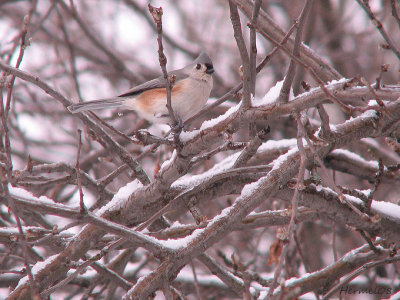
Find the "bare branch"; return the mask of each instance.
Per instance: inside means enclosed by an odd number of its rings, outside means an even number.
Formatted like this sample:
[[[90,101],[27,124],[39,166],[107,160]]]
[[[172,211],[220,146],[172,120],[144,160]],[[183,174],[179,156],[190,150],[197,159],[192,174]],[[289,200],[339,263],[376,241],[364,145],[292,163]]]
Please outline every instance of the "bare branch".
[[[299,57],[300,51],[300,44],[301,44],[304,27],[307,20],[307,17],[311,9],[313,4],[313,0],[307,0],[305,5],[300,15],[298,24],[297,31],[295,38],[293,50],[293,56]],[[287,103],[289,99],[290,90],[296,73],[296,63],[292,58],[286,75],[284,81],[278,100],[279,103]]]
[[[230,16],[233,28],[234,34],[235,39],[238,47],[242,63],[243,73],[243,93],[242,104],[244,110],[250,107],[251,93],[251,89],[250,84],[251,78],[250,63],[249,56],[243,36],[241,26],[240,19],[237,8],[233,1],[229,0]]]
[[[370,19],[372,23],[377,29],[380,33],[387,44],[387,47],[392,50],[392,52],[396,55],[399,60],[400,58],[400,51],[388,34],[385,29],[382,23],[377,19],[375,15],[372,11],[368,1],[365,1],[357,0],[358,4],[362,7],[367,14]]]

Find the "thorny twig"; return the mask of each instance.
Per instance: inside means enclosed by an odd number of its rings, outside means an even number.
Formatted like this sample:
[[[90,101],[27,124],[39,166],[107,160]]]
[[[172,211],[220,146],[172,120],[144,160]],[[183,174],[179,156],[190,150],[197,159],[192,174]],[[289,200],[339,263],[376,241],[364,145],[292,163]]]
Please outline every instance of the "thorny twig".
[[[184,120],[178,120],[179,116],[175,115],[172,105],[171,98],[171,94],[172,88],[174,84],[175,78],[169,75],[166,68],[167,60],[164,51],[162,40],[162,36],[163,32],[162,27],[162,19],[163,11],[162,7],[158,8],[151,6],[153,5],[148,4],[148,8],[156,24],[157,33],[158,51],[160,67],[161,67],[165,82],[166,90],[167,102],[166,106],[168,110],[169,116],[171,120],[172,129],[174,134],[174,138],[175,142],[179,150],[179,134],[182,128],[181,124]]]

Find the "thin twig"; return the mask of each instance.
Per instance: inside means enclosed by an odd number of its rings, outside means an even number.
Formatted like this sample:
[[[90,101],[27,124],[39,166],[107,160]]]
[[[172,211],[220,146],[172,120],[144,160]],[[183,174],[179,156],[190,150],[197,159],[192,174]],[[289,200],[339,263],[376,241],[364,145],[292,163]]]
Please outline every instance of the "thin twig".
[[[365,220],[369,220],[369,216],[361,211],[343,195],[342,191],[337,187],[329,173],[323,162],[317,153],[313,144],[307,135],[303,124],[300,121],[299,126],[304,133],[304,137],[306,140],[310,150],[322,170],[328,181],[330,186],[339,196],[340,201],[345,203],[356,213],[362,218]]]
[[[84,114],[82,113],[76,115],[90,128],[104,140],[103,146],[107,149],[113,153],[117,154],[120,159],[125,163],[135,172],[135,176],[144,184],[146,185],[150,183],[150,179],[145,172],[138,162],[133,158],[127,150],[123,148],[106,133],[102,128],[98,126]],[[52,88],[46,83],[37,77],[13,67],[10,66],[0,61],[0,68],[13,74],[25,81],[30,82],[42,89],[46,93],[48,94],[61,103],[62,103],[65,108],[72,104],[72,103],[61,94]]]
[[[11,154],[11,148],[9,136],[8,117],[9,112],[11,107],[11,103],[13,91],[15,80],[17,76],[13,73],[11,77],[6,85],[8,89],[5,104],[4,104],[2,95],[3,83],[0,87],[0,101],[1,99],[0,110],[1,118],[3,130],[5,154],[6,154],[6,169],[7,175],[11,181],[12,175],[12,170],[13,168]],[[17,69],[19,68],[22,62],[24,55],[26,47],[28,47],[30,43],[27,37],[32,15],[37,5],[37,1],[35,0],[32,4],[28,13],[24,18],[22,27],[19,35],[20,41],[20,48],[15,67]],[[6,72],[2,76],[2,81],[6,79]]]
[[[364,10],[366,12],[372,23],[377,29],[380,33],[383,38],[386,42],[387,43],[387,47],[392,50],[392,52],[396,55],[399,60],[400,58],[400,51],[394,43],[393,41],[386,31],[382,23],[380,22],[372,11],[368,1],[362,0],[356,0],[358,3]]]
[[[361,77],[360,78],[360,82],[366,86],[367,86],[372,95],[376,98],[375,99],[379,106],[384,107],[385,107],[385,105],[383,101],[375,91],[375,90],[371,85],[365,78]]]
[[[202,300],[203,298],[201,294],[200,286],[199,285],[195,268],[193,261],[191,261],[190,264],[191,267],[194,280],[195,290],[196,288],[197,299]]]
[[[3,172],[3,168],[0,168],[0,175],[2,190],[2,195],[7,201],[10,209],[14,216],[15,220],[17,224],[18,232],[20,236],[20,241],[24,255],[24,264],[27,275],[28,275],[30,291],[33,299],[36,300],[40,300],[39,292],[39,288],[37,283],[34,277],[28,260],[30,256],[29,253],[29,247],[26,240],[26,235],[23,229],[20,217],[19,216],[19,211],[14,199],[9,193],[8,183],[6,182],[6,178]]]
[[[304,174],[306,167],[307,157],[305,149],[303,143],[303,138],[305,133],[301,125],[301,118],[299,113],[295,114],[298,130],[297,135],[297,145],[299,150],[300,156],[300,163],[298,171],[295,190],[291,202],[292,206],[290,222],[288,228],[288,235],[289,241],[293,239],[294,232],[295,228],[298,209],[299,190],[301,190],[303,186]],[[274,273],[274,280],[269,290],[267,295],[267,299],[271,299],[275,288],[277,287],[281,271],[289,249],[289,243],[285,244],[279,258],[279,261]]]
[[[233,2],[234,1],[229,0],[230,16],[233,28],[235,38],[240,55],[242,61],[243,73],[243,92],[242,105],[242,109],[245,110],[250,107],[251,103],[250,102],[251,98],[250,81],[251,76],[250,73],[250,64],[249,57],[245,42],[242,33],[240,19],[237,7]]]
[[[87,208],[85,207],[82,188],[82,184],[80,168],[80,156],[82,144],[81,133],[83,132],[79,129],[77,130],[78,134],[78,140],[77,155],[75,169],[76,167],[76,172],[77,184],[79,192],[80,202],[80,211],[82,215],[87,211]]]
[[[124,2],[128,7],[132,8],[132,11],[136,13],[140,12],[139,16],[144,18],[151,28],[155,31],[157,31],[157,29],[153,21],[148,15],[145,8],[137,3],[139,1],[128,0],[124,0]],[[172,48],[180,50],[184,52],[193,58],[198,54],[198,52],[193,50],[192,47],[188,47],[177,41],[176,38],[172,36],[165,32],[163,34],[164,40],[168,43],[169,43]]]
[[[370,269],[379,266],[386,264],[394,264],[392,263],[397,262],[400,260],[400,256],[398,255],[394,257],[384,258],[379,260],[368,262],[352,272],[348,275],[342,280],[333,287],[323,296],[322,300],[326,300],[331,299],[331,296],[339,290],[342,286],[347,284],[353,280],[353,279],[366,272]]]
[[[337,236],[336,231],[336,223],[334,222],[332,222],[332,246],[333,258],[335,262],[338,260],[337,244],[336,239]]]
[[[212,150],[203,154],[192,159],[191,164],[193,165],[198,164],[198,163],[209,159],[216,154],[222,152],[226,151],[233,150],[243,149],[246,145],[245,143],[228,141],[223,144]]]
[[[251,157],[254,156],[261,144],[266,141],[268,133],[269,133],[270,129],[269,125],[267,128],[263,129],[257,133],[257,135],[250,141],[246,147],[241,153],[240,155],[235,162],[232,168],[236,168],[244,166]]]
[[[239,273],[238,272],[242,274],[242,279],[244,284],[243,299],[244,300],[249,300],[254,299],[251,297],[250,288],[250,278],[249,274],[246,269],[246,267],[243,263],[239,255],[235,253],[234,252],[231,256],[232,261],[233,265],[233,269],[235,270],[235,273]]]
[[[371,242],[371,238],[367,236],[367,235],[363,230],[359,229],[357,231],[359,232],[362,237],[367,243],[372,251],[376,253],[376,254],[380,254],[381,252],[374,244],[372,240]]]
[[[347,113],[351,113],[352,112],[352,108],[346,105],[330,92],[326,87],[324,82],[323,81],[313,69],[300,59],[292,54],[286,47],[282,46],[274,39],[263,31],[262,30],[258,25],[254,25],[252,24],[257,30],[263,36],[281,49],[293,59],[311,73],[312,77],[317,81],[320,87],[331,101],[339,106],[343,111]]]
[[[330,140],[332,133],[330,127],[329,116],[325,110],[323,106],[323,104],[318,104],[317,107],[318,112],[320,117],[321,123],[321,136],[323,139]]]
[[[173,129],[178,124],[177,117],[174,112],[172,107],[171,98],[171,92],[174,80],[168,73],[166,68],[167,60],[166,55],[165,57],[162,39],[163,38],[162,21],[163,10],[162,7],[157,8],[152,6],[153,5],[148,4],[149,11],[153,18],[156,25],[157,36],[159,61],[160,65],[163,75],[165,81],[167,98],[167,103],[166,107],[167,107]]]
[[[383,177],[385,173],[385,166],[384,166],[382,158],[379,158],[378,161],[378,170],[374,177],[374,185],[372,189],[371,189],[366,202],[365,204],[368,209],[372,208],[371,207],[374,195],[376,192],[381,183]]]
[[[400,18],[399,14],[397,10],[396,4],[396,0],[390,0],[391,4],[392,12],[392,14],[396,21],[400,29]]]
[[[231,177],[235,175],[247,172],[257,172],[255,171],[262,172],[267,170],[266,166],[256,166],[254,167],[245,167],[228,170],[224,172],[215,175],[211,178],[192,188],[182,192],[173,199],[165,206],[137,227],[134,229],[137,231],[143,230],[153,223],[157,219],[167,212],[173,209],[178,205],[182,205],[183,200],[188,198],[192,195],[194,195],[201,190],[204,190],[213,183],[217,182],[220,180]]]
[[[61,28],[62,33],[63,31],[63,36],[69,52],[69,60],[68,58],[70,68],[71,76],[79,100],[82,101],[81,99],[83,98],[81,92],[80,86],[78,80],[78,74],[76,66],[76,57],[74,45],[71,41],[69,36],[68,31],[64,23],[64,20],[57,6],[56,5],[56,10],[59,20],[59,25]],[[54,1],[53,0],[53,5],[58,2]]]
[[[28,276],[31,295],[32,299],[36,300],[40,300],[39,289],[38,285],[33,275],[28,259],[30,257],[29,252],[30,248],[28,246],[19,215],[19,211],[13,198],[9,193],[9,182],[13,182],[13,164],[11,154],[11,145],[9,136],[8,115],[11,107],[11,103],[14,84],[17,76],[13,73],[7,85],[8,89],[6,102],[4,103],[2,94],[3,84],[0,87],[0,106],[1,120],[3,135],[3,140],[0,144],[4,145],[6,158],[5,167],[0,166],[0,177],[2,189],[2,196],[4,196],[8,203],[10,209],[14,216],[21,239],[21,244],[24,255],[24,265]],[[19,35],[20,41],[20,49],[15,69],[18,69],[23,59],[26,47],[29,46],[29,42],[27,38],[29,28],[31,24],[31,18],[37,6],[37,1],[33,0],[27,15],[24,18],[22,27]],[[2,76],[1,81],[5,80],[6,76],[6,71]]]
[[[196,258],[201,261],[208,269],[220,279],[233,291],[238,295],[241,296],[244,291],[244,282],[233,274],[224,268],[219,264],[211,257],[206,254],[202,253]]]
[[[256,39],[256,32],[254,28],[250,28],[250,58],[249,62],[250,74],[250,90],[251,94],[255,97],[256,79],[257,72],[256,67],[257,50]],[[257,21],[262,2],[261,0],[255,0],[252,16],[252,23],[257,24]]]
[[[63,287],[66,285],[75,278],[86,268],[90,266],[94,263],[99,260],[107,254],[113,249],[117,247],[122,244],[123,240],[119,239],[103,248],[100,252],[95,255],[94,255],[78,266],[75,271],[62,280],[56,284],[41,292],[40,294],[43,298],[49,295],[58,289]]]
[[[384,73],[388,72],[390,65],[388,64],[382,64],[380,70],[380,72],[377,78],[376,77],[375,89],[377,90],[381,88],[382,84],[382,78]]]
[[[80,16],[72,1],[70,1],[71,6],[70,7],[63,1],[56,1],[58,5],[59,5],[78,23],[79,27],[84,33],[89,40],[101,51],[105,54],[111,63],[114,69],[121,73],[126,77],[130,78],[132,80],[138,80],[137,76],[133,72],[128,69],[120,58],[115,54],[115,50],[112,50],[98,38],[98,36],[91,31],[93,30],[89,28],[84,21]]]
[[[293,56],[299,57],[300,53],[300,46],[302,39],[303,32],[306,22],[308,14],[312,7],[313,0],[307,0],[305,5],[300,15],[299,19],[297,32],[295,38],[293,49]],[[294,59],[291,59],[288,70],[285,77],[280,94],[278,98],[278,103],[288,103],[289,99],[290,92],[292,85],[296,72],[296,67],[297,65]]]

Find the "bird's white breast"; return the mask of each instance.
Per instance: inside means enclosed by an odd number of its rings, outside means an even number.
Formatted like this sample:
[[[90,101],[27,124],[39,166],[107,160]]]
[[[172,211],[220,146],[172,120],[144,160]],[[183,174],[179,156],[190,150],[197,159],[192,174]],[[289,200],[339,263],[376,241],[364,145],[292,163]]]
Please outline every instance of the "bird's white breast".
[[[184,86],[181,93],[178,93],[178,95],[172,98],[172,106],[175,113],[184,121],[188,119],[197,113],[203,108],[207,101],[209,97],[213,84],[213,80],[211,76],[208,76],[207,80],[202,80],[190,78],[185,80]]]

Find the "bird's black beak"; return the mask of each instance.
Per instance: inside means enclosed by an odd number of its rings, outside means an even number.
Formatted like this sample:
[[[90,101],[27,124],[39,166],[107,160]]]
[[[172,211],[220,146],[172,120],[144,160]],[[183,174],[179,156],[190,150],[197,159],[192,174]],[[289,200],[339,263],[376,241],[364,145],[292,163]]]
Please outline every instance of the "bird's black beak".
[[[206,73],[211,75],[211,73],[212,75],[215,71],[212,64],[205,64],[206,68]]]

